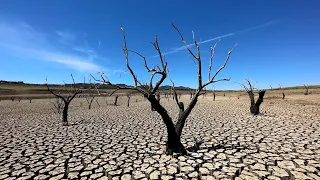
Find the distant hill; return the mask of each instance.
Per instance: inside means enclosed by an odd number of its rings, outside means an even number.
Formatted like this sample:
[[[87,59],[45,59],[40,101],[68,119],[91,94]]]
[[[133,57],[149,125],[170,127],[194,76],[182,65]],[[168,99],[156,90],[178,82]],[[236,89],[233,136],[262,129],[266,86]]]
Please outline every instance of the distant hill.
[[[42,90],[46,89],[45,84],[35,84],[25,83],[22,81],[10,81],[0,80],[0,90],[3,89],[10,90],[27,89],[29,90],[33,89]],[[104,84],[96,83],[98,89],[115,89],[115,87],[113,86]],[[87,83],[85,84],[81,83],[77,83],[76,82],[75,87],[80,88],[78,87],[85,88],[89,88],[91,84]],[[66,85],[58,84],[49,84],[50,87],[62,87],[67,86],[65,87],[70,87],[74,84],[64,84]],[[306,87],[302,86],[293,86],[289,87],[284,87],[281,89],[303,89]],[[160,90],[169,90],[171,89],[171,85],[164,85],[159,87]],[[176,86],[175,89],[178,90],[184,90],[193,89],[188,87],[182,86]],[[320,88],[320,85],[308,85],[309,90],[310,89],[316,89]],[[122,84],[118,84],[116,85],[130,87],[130,85]],[[238,90],[215,90],[218,91],[240,91]],[[279,88],[273,88],[273,90],[279,90]]]
[[[0,89],[16,89],[20,88],[25,89],[41,89],[45,88],[45,84],[35,84],[25,83],[22,81],[10,81],[0,80]],[[96,85],[98,89],[115,89],[115,86],[108,85],[104,84],[97,83],[94,85]],[[75,86],[77,88],[81,87],[82,88],[88,88],[92,85],[88,83],[85,84],[81,83],[76,83]],[[47,84],[51,87],[65,87],[63,86],[70,87],[74,85],[72,84],[63,84],[65,85],[59,84]],[[170,90],[172,86],[168,85],[163,85],[165,86],[160,86],[159,90]],[[174,87],[178,90],[184,90],[191,89],[188,87],[180,86],[176,86],[178,87]],[[115,84],[121,86],[132,87],[132,86],[124,84]]]

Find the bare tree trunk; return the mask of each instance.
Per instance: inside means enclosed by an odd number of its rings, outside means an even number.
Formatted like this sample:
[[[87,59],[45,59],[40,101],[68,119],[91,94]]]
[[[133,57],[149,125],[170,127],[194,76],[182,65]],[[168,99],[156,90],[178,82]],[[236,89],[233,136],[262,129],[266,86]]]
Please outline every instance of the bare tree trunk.
[[[308,88],[304,83],[305,90],[306,88],[304,95],[308,95],[309,94],[308,89]]]
[[[114,105],[117,106],[118,96],[117,94],[115,97],[115,100]]]
[[[215,101],[216,97],[215,91],[213,94],[213,101]]]
[[[69,103],[65,101],[64,100],[65,105],[64,103],[63,116],[63,126],[68,126],[68,111]]]
[[[248,92],[250,99],[251,102],[250,111],[252,114],[256,115],[260,113],[260,106],[263,101],[263,98],[265,94],[265,93],[264,89],[263,91],[259,91],[259,96],[257,102],[254,102],[254,95],[252,91],[250,91]]]
[[[94,97],[90,97],[92,98],[90,99],[88,109],[90,110],[92,106],[92,103],[94,99]]]
[[[282,94],[282,99],[285,99],[285,95],[283,91]]]
[[[132,97],[128,96],[127,105],[128,108],[130,105],[130,98]]]
[[[159,102],[155,97],[155,95],[150,95],[148,98],[148,99],[151,103],[151,105],[154,109],[156,111],[160,114],[166,126],[168,135],[167,144],[166,143],[167,147],[166,152],[168,155],[172,155],[174,151],[176,153],[181,153],[186,156],[187,152],[184,146],[182,145],[180,137],[176,132],[176,129],[174,125],[172,120],[165,109],[161,106]],[[181,129],[182,130],[183,126]]]
[[[197,102],[200,91],[198,91],[193,97],[193,98],[188,107],[184,112],[184,108],[184,107],[182,102],[179,103],[179,108],[181,113],[181,110],[183,113],[180,114],[178,118],[178,120],[175,127],[176,127],[176,131],[178,136],[180,137],[182,133],[182,130],[185,124],[187,118],[196,104]]]

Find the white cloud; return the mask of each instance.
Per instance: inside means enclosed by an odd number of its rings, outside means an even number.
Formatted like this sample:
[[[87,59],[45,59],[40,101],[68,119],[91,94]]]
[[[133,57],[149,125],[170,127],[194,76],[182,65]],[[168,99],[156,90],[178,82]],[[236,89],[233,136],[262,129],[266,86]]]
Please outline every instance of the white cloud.
[[[94,56],[88,58],[87,56],[78,56],[71,52],[67,53],[59,49],[59,43],[55,39],[53,35],[47,34],[42,33],[35,30],[32,26],[28,24],[23,22],[13,23],[14,22],[7,23],[0,20],[0,46],[2,53],[6,53],[30,60],[34,59],[39,60],[43,60],[52,62],[59,63],[73,69],[81,71],[98,71],[102,69],[100,66],[93,63]],[[57,31],[57,34],[62,38],[72,40],[77,37],[70,33],[63,32],[61,31]]]

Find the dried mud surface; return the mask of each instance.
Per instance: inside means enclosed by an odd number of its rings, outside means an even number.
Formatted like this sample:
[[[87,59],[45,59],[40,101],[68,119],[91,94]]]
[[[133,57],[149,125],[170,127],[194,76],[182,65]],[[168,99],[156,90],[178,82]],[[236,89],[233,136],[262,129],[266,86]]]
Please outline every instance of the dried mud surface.
[[[306,96],[300,95],[292,96],[285,100],[272,98],[266,99],[261,108],[262,114],[257,116],[250,116],[247,97],[235,98],[217,97],[216,101],[212,101],[212,97],[199,98],[198,103],[188,118],[182,137],[183,144],[188,147],[193,145],[196,139],[203,139],[204,143],[200,146],[200,150],[187,156],[168,156],[164,154],[166,135],[166,129],[158,113],[150,111],[150,104],[139,97],[131,97],[131,107],[126,107],[126,97],[119,97],[119,106],[106,105],[104,98],[99,99],[100,109],[94,101],[93,109],[88,110],[85,99],[77,99],[71,105],[69,116],[70,126],[62,126],[60,115],[54,113],[49,99],[33,100],[31,104],[26,99],[20,102],[0,101],[0,179],[132,179],[271,179],[320,179],[320,94],[314,94]],[[162,103],[168,110],[174,119],[177,115],[177,108],[173,100],[161,99]],[[183,96],[181,101],[188,102],[189,96]],[[113,99],[107,99],[111,105]]]

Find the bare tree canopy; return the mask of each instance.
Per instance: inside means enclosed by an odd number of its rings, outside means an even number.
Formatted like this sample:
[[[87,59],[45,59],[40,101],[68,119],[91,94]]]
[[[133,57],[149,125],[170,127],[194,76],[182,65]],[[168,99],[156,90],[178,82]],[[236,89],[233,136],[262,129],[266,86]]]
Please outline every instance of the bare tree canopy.
[[[64,103],[62,118],[63,122],[63,125],[66,126],[68,125],[68,110],[70,102],[79,94],[82,93],[82,89],[81,91],[80,88],[76,88],[76,84],[74,80],[72,73],[71,76],[73,83],[71,86],[71,88],[66,87],[66,85],[64,82],[64,91],[68,93],[66,95],[62,95],[59,91],[59,93],[57,93],[52,89],[49,86],[46,78],[46,82],[45,84],[47,88],[48,91],[56,97],[61,99]]]
[[[103,74],[100,75],[101,79],[99,80],[95,78],[95,80],[108,85],[113,85],[116,89],[111,94],[111,95],[119,89],[130,89],[141,93],[150,103],[153,110],[160,114],[164,123],[166,126],[168,135],[167,144],[167,154],[173,154],[173,152],[178,153],[187,154],[187,149],[181,144],[181,138],[182,130],[190,113],[195,106],[202,91],[208,85],[221,81],[229,81],[230,78],[217,79],[217,75],[225,68],[232,53],[236,45],[229,51],[223,65],[211,76],[212,62],[216,47],[220,40],[212,47],[210,49],[210,62],[208,76],[208,80],[203,83],[202,60],[200,52],[200,43],[198,43],[193,32],[193,44],[196,48],[196,52],[193,52],[177,27],[172,22],[172,25],[179,35],[181,40],[193,59],[194,59],[197,65],[198,73],[198,85],[194,92],[190,102],[185,108],[184,104],[178,100],[177,93],[175,90],[174,83],[170,77],[172,84],[172,89],[175,101],[179,109],[179,116],[176,124],[174,124],[166,109],[160,104],[159,88],[164,81],[169,75],[168,64],[163,55],[160,48],[157,35],[152,43],[152,44],[157,53],[158,53],[160,64],[152,68],[148,66],[146,57],[135,51],[128,48],[124,29],[121,27],[124,43],[122,48],[125,58],[127,70],[132,76],[134,84],[133,86],[121,86],[113,83]],[[137,76],[130,66],[129,59],[129,52],[139,56],[143,61],[145,70],[151,74],[150,77],[149,83],[143,83],[138,80]],[[160,77],[154,84],[154,78],[156,75]]]

